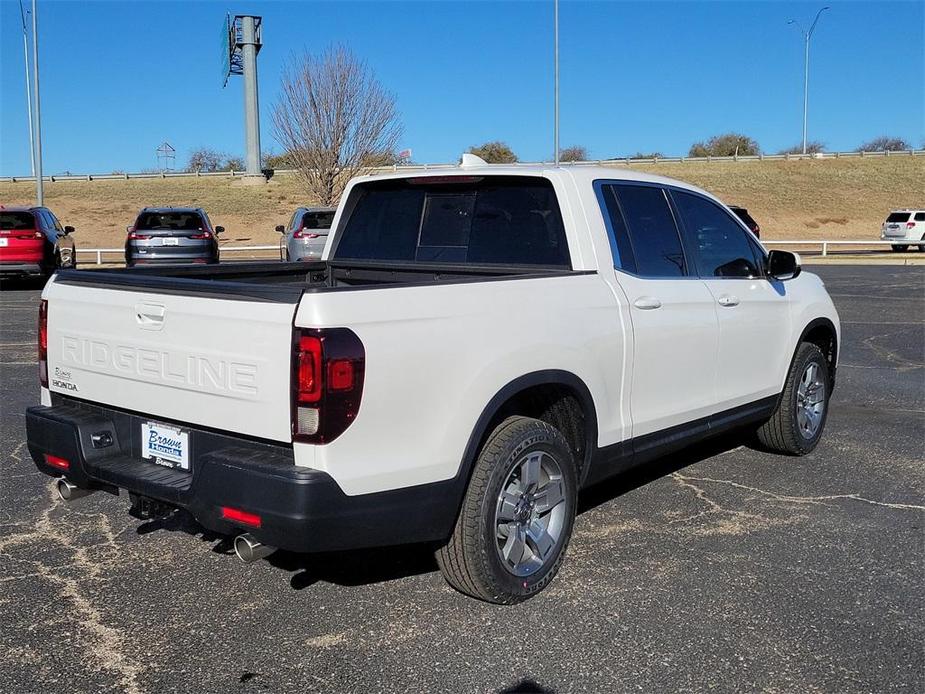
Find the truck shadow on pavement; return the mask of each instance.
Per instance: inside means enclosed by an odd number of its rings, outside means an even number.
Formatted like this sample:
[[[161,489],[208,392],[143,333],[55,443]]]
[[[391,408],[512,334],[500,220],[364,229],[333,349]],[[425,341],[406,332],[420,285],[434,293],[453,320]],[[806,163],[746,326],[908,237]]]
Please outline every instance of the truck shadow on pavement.
[[[418,544],[312,554],[302,554],[279,550],[266,559],[271,566],[292,574],[289,584],[293,590],[302,590],[320,582],[350,587],[380,583],[431,573],[438,570],[432,545]],[[754,445],[748,432],[733,432],[695,445],[628,471],[581,491],[577,513],[582,514],[605,504],[649,483],[704,460],[744,445]],[[198,524],[190,514],[178,509],[169,516],[145,521],[135,531],[140,535],[158,531],[183,532],[213,544],[212,551],[234,558],[233,538],[209,531]]]

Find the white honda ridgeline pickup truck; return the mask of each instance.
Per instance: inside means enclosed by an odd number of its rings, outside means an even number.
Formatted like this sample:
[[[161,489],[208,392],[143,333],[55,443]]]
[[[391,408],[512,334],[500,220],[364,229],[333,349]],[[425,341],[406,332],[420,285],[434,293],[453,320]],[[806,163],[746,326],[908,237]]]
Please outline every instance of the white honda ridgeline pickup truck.
[[[563,559],[573,526],[579,490],[645,461],[735,427],[753,427],[764,446],[793,456],[811,452],[821,436],[835,379],[840,330],[836,311],[819,278],[801,271],[798,255],[765,250],[733,214],[712,195],[678,181],[614,168],[490,166],[467,157],[457,169],[358,177],[346,189],[321,261],[58,272],[42,292],[39,330],[42,405],[27,409],[28,448],[39,470],[54,477],[64,500],[98,490],[129,490],[137,512],[160,513],[183,507],[208,529],[233,536],[239,557],[249,562],[278,548],[307,552],[422,542],[434,544],[439,565],[451,586],[481,600],[513,604],[548,586]]]

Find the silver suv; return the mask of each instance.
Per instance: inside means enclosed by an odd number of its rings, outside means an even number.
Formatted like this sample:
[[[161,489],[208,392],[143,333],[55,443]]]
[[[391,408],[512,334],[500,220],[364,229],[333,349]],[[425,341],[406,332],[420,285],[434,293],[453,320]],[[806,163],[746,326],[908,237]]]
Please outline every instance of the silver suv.
[[[225,230],[222,226],[213,227],[205,211],[200,208],[166,208],[145,208],[140,211],[134,225],[128,227],[125,248],[126,267],[138,264],[219,263],[218,234]]]
[[[287,226],[277,225],[275,230],[283,235],[280,242],[280,254],[281,260],[291,261],[314,260],[320,259],[325,246],[330,228],[332,224],[336,208],[330,207],[300,207],[293,214]]]

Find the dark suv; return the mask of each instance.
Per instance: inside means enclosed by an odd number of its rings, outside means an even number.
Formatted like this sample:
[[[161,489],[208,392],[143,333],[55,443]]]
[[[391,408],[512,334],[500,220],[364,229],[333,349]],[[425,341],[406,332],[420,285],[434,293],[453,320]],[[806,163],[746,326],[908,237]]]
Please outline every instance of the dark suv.
[[[740,206],[730,205],[729,208],[746,226],[754,235],[756,238],[760,238],[760,228],[757,222],[751,216],[746,208]]]
[[[126,265],[130,267],[137,264],[170,263],[219,263],[218,234],[225,230],[221,225],[213,228],[205,211],[200,208],[168,208],[145,208],[140,211],[134,225],[129,227],[125,247]]]
[[[71,268],[76,267],[76,251],[74,242],[69,236],[75,231],[73,226],[63,226],[52,212],[44,207],[12,207],[0,205],[0,276],[42,276],[47,278],[57,269],[63,267]]]

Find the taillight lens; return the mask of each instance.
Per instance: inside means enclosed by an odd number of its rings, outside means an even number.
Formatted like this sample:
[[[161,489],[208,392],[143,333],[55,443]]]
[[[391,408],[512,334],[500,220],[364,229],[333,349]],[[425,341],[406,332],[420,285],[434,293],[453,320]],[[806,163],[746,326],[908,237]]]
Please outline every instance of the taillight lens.
[[[151,235],[138,234],[138,232],[132,231],[128,233],[128,238],[132,240],[147,240],[151,238]]]
[[[202,231],[202,233],[192,235],[188,238],[195,239],[212,239],[212,233],[208,231]]]
[[[54,456],[49,454],[45,454],[45,460],[48,465],[55,467],[62,470],[69,470],[70,464],[68,460],[58,456]]]
[[[47,300],[40,300],[38,321],[37,342],[38,359],[41,385],[47,388],[48,384],[47,345],[47,327],[48,307]]]
[[[305,238],[310,239],[319,238],[321,235],[310,231],[305,229],[301,229],[293,233],[293,238],[297,238],[300,239]]]
[[[250,526],[256,528],[260,528],[262,524],[262,520],[259,515],[247,512],[231,507],[221,507],[221,512],[224,519]]]
[[[907,222],[906,224],[906,228],[909,229],[911,229],[915,227],[916,226],[915,222]]]
[[[292,431],[294,440],[319,444],[328,443],[341,434],[356,418],[360,406],[365,370],[365,351],[359,338],[347,328],[321,329],[298,329],[294,330],[292,368]]]

